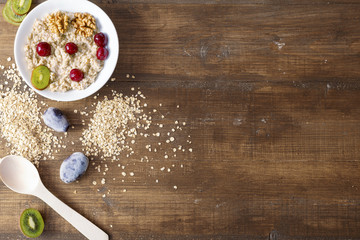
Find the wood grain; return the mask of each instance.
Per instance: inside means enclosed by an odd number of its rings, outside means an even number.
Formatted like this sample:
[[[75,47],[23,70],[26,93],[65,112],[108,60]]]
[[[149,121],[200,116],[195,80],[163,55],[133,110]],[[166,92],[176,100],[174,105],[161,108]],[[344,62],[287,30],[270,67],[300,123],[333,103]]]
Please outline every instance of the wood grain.
[[[120,45],[119,61],[113,76],[117,79],[99,91],[100,97],[111,94],[112,88],[127,95],[132,94],[131,88],[140,88],[145,95],[149,110],[156,108],[167,116],[164,120],[155,115],[153,123],[164,122],[169,129],[159,129],[165,135],[177,119],[188,123],[176,137],[176,142],[185,146],[190,134],[193,152],[179,153],[176,158],[166,159],[145,149],[146,140],[136,141],[136,156],[122,159],[114,163],[109,162],[110,169],[106,176],[107,182],[103,187],[92,185],[93,180],[99,182],[103,176],[92,167],[78,183],[67,185],[59,181],[58,172],[61,161],[73,151],[82,150],[80,145],[71,146],[70,141],[78,141],[83,128],[81,121],[90,119],[73,112],[97,101],[93,97],[70,103],[61,103],[39,98],[49,104],[64,109],[75,128],[69,131],[68,148],[55,155],[55,160],[42,162],[39,169],[43,182],[55,195],[103,229],[114,239],[360,239],[360,195],[359,190],[360,146],[360,20],[360,3],[356,1],[191,1],[138,1],[95,1],[112,19],[118,32]],[[17,221],[22,210],[27,207],[38,208],[43,214],[46,224],[44,234],[38,239],[84,239],[77,231],[41,201],[33,197],[16,194],[0,185],[0,239],[25,239],[19,230]],[[13,55],[13,40],[17,29],[0,19],[0,64],[6,64],[6,58]],[[117,163],[127,166],[126,171],[134,171],[134,177],[123,177]],[[3,140],[0,147],[1,156],[9,153]],[[150,162],[140,162],[140,155],[152,158]],[[134,75],[136,79],[126,78],[126,74]],[[96,164],[101,164],[101,159],[95,158]],[[111,190],[106,199],[101,196]],[[160,170],[164,165],[170,172]]]

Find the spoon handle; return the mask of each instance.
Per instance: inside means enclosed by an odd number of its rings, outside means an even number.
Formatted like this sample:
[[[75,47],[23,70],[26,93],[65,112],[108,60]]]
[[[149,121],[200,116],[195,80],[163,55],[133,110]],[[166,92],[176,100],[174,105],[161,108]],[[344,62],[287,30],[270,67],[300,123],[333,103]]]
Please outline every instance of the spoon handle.
[[[61,216],[76,228],[80,232],[86,237],[91,240],[108,240],[109,236],[102,230],[87,219],[68,206],[51,193],[44,185],[40,182],[35,191],[33,195],[41,199],[57,212]]]

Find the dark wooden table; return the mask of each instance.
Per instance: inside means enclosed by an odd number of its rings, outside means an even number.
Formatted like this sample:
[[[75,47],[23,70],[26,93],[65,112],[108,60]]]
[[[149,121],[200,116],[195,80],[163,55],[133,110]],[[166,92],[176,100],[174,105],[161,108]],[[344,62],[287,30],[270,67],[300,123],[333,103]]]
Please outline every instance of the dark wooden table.
[[[176,120],[188,123],[177,136],[177,142],[186,145],[190,138],[192,151],[187,151],[169,159],[147,152],[145,140],[136,142],[138,153],[135,157],[123,158],[114,163],[108,162],[107,184],[103,187],[92,185],[93,180],[99,182],[103,176],[92,166],[78,183],[67,185],[59,181],[58,170],[61,163],[73,150],[80,150],[81,146],[75,145],[54,155],[55,159],[41,162],[39,170],[44,183],[56,196],[103,229],[114,239],[355,239],[360,239],[360,1],[349,0],[337,1],[311,0],[199,1],[155,1],[100,1],[95,1],[112,19],[118,32],[120,45],[119,61],[113,75],[116,79],[98,92],[100,97],[111,94],[112,89],[127,95],[132,94],[131,88],[140,88],[145,96],[149,109],[158,108],[166,115],[165,119],[153,119],[153,124],[163,120],[170,127]],[[44,234],[38,239],[83,239],[82,235],[38,198],[14,193],[0,184],[0,239],[25,239],[18,227],[19,214],[27,207],[38,208],[42,213],[46,224]],[[78,141],[83,128],[81,121],[92,117],[75,114],[72,109],[81,109],[98,101],[91,97],[71,103],[56,102],[38,97],[48,104],[63,109],[75,127],[69,134],[69,140]],[[13,56],[13,42],[17,28],[8,24],[0,18],[0,63],[7,65],[6,57]],[[127,173],[134,172],[133,178],[122,176],[118,163],[126,166]],[[0,151],[2,157],[10,152],[2,139]],[[151,161],[140,161],[140,154],[148,155]],[[95,164],[102,164],[100,158],[94,158]],[[42,2],[34,0],[33,7]],[[164,128],[161,133],[165,135],[168,130]],[[101,196],[110,190],[106,198]]]

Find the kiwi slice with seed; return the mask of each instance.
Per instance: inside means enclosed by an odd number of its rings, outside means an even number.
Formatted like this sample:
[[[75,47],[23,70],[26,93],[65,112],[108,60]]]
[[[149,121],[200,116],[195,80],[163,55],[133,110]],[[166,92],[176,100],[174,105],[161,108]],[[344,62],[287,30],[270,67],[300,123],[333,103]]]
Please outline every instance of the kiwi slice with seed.
[[[5,6],[2,11],[3,19],[4,17],[5,21],[16,26],[18,26],[21,24],[19,22],[15,22],[13,21],[6,15],[5,10]]]
[[[46,66],[42,65],[41,65],[37,67],[32,71],[31,82],[34,87],[39,90],[43,90],[44,89],[49,85],[50,81],[50,71]]]
[[[20,24],[20,22],[16,22],[11,19],[10,20],[9,14],[10,16],[9,11],[9,7],[11,3],[11,0],[8,0],[4,7],[3,6],[2,13],[3,17],[6,21],[7,22],[14,25],[19,26]],[[10,10],[11,12],[11,9]]]
[[[32,0],[11,0],[12,4],[12,9],[16,14],[21,15],[22,15],[28,12],[29,11],[31,6]]]
[[[5,5],[3,10],[3,14],[6,21],[5,15],[8,19],[12,21],[9,23],[14,23],[12,22],[19,23],[19,24],[23,21],[27,14],[21,15],[19,15],[13,12],[11,8],[11,0],[8,0]]]
[[[32,238],[35,238],[41,235],[43,231],[44,227],[44,222],[42,217],[39,211],[35,209],[31,208],[24,210],[20,218],[20,226],[21,230],[25,236]]]

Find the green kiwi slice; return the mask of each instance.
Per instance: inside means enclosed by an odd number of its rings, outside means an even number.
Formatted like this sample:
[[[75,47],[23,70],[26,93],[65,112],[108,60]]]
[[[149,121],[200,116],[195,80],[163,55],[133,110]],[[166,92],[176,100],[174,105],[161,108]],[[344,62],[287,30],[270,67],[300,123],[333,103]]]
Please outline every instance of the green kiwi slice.
[[[20,218],[20,226],[21,230],[25,236],[32,238],[35,238],[41,235],[43,231],[44,227],[44,222],[42,217],[39,211],[35,209],[31,208],[24,210]]]
[[[46,66],[42,65],[41,65],[37,67],[32,71],[31,82],[34,87],[39,90],[43,90],[44,89],[49,85],[50,81],[50,71]]]
[[[11,20],[7,14],[8,8],[8,3],[5,3],[7,4],[3,7],[2,12],[3,17],[6,21],[7,22],[14,25],[19,26],[20,24],[19,22],[15,22],[12,20]]]
[[[16,14],[21,15],[22,15],[28,12],[29,11],[31,6],[32,0],[8,0],[12,2],[12,9]]]
[[[13,22],[21,24],[20,23],[23,21],[27,14],[21,15],[19,15],[13,12],[11,8],[11,0],[8,0],[5,5],[3,11],[3,13],[5,20],[10,20],[13,25]],[[6,18],[7,16],[7,19]]]

